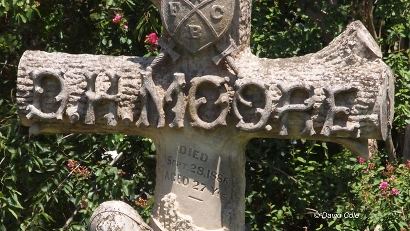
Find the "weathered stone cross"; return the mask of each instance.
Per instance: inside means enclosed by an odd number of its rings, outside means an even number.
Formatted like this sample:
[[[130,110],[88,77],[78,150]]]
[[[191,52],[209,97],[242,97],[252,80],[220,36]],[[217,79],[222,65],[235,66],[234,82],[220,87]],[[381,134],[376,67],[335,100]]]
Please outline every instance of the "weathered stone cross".
[[[156,59],[123,56],[119,57],[83,54],[79,55],[33,51],[25,52],[19,65],[17,97],[20,115],[24,125],[30,126],[30,133],[120,133],[146,136],[153,139],[157,148],[157,158],[155,204],[150,227],[140,222],[139,230],[190,231],[244,230],[245,156],[245,146],[251,138],[306,139],[336,142],[363,156],[368,156],[368,139],[386,139],[390,131],[393,111],[394,77],[388,66],[383,63],[380,48],[360,22],[354,22],[327,47],[316,53],[300,57],[274,60],[256,57],[250,53],[250,24],[251,0],[163,0],[156,3],[161,10],[162,21],[166,31],[161,40],[161,53]],[[121,227],[120,220],[98,213],[93,217],[92,228],[102,230],[104,226]],[[121,212],[120,206],[114,210],[135,222],[138,215]]]

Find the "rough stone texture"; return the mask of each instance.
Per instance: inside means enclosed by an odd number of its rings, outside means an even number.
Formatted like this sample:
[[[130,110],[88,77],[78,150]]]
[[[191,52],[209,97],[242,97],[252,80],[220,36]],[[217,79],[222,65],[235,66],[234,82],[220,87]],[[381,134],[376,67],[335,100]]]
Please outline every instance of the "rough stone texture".
[[[94,212],[90,220],[90,231],[153,231],[150,227],[146,225],[142,218],[139,215],[132,207],[123,202],[119,201],[108,201],[101,204]]]
[[[165,196],[161,199],[161,203],[160,208],[155,215],[157,218],[152,219],[152,226],[157,230],[168,230],[183,231],[187,230],[192,231],[204,231],[210,229],[205,229],[197,226],[193,224],[192,216],[185,215],[180,212],[180,208],[178,203],[176,199],[177,197],[175,194],[171,193]],[[218,229],[212,231],[222,231],[226,229]]]
[[[393,114],[394,76],[388,66],[383,63],[380,49],[360,22],[352,22],[344,32],[321,51],[300,57],[273,60],[256,57],[249,52],[251,0],[192,1],[180,0],[159,2],[155,0],[157,6],[170,7],[161,10],[162,20],[167,30],[159,42],[162,48],[161,54],[153,59],[121,56],[74,55],[36,51],[26,51],[21,59],[18,72],[17,101],[23,124],[29,126],[32,133],[121,133],[152,137],[157,147],[157,176],[155,194],[156,199],[151,225],[154,231],[219,231],[224,230],[239,231],[244,230],[245,157],[244,150],[249,139],[260,137],[288,139],[302,138],[340,143],[366,158],[369,154],[368,139],[385,139],[389,137]],[[224,11],[231,6],[229,13]]]

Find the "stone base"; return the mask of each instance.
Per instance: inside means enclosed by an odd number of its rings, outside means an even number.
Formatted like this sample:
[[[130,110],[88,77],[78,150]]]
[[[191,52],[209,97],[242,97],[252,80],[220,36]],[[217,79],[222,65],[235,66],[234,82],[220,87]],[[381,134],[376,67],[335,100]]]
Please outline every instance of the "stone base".
[[[152,231],[152,229],[147,225],[136,211],[132,207],[125,203],[120,201],[108,201],[101,204],[94,212],[90,220],[89,231],[111,231],[113,230],[118,231]]]

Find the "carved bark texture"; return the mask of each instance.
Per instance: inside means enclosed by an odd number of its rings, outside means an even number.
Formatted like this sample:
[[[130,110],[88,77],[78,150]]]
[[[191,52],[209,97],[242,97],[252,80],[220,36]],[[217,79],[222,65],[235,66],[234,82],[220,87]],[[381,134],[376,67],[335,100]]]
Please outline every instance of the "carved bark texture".
[[[310,113],[313,119],[313,132],[309,128],[310,135],[329,135],[355,137],[385,139],[388,134],[388,127],[391,123],[393,114],[394,76],[389,67],[382,62],[380,50],[363,25],[358,21],[349,25],[347,29],[324,49],[316,53],[300,57],[284,59],[260,59],[249,53],[242,55],[237,65],[241,67],[240,71],[245,78],[240,80],[257,79],[262,81],[269,86],[269,92],[276,107],[283,108],[284,93],[288,94],[289,90],[285,92],[276,86],[298,87],[292,98],[302,100],[299,109],[295,108],[288,110]],[[273,126],[269,133],[273,131],[280,131],[281,127]],[[296,118],[287,122],[294,123],[301,119]],[[271,124],[281,126],[280,122]],[[313,87],[314,95],[310,94]],[[343,125],[336,125],[339,123],[346,123]]]
[[[101,130],[101,132],[110,132],[121,131],[117,125],[125,129],[134,116],[136,101],[140,93],[142,81],[141,72],[150,62],[150,60],[136,57],[121,57],[86,55],[73,55],[61,53],[49,53],[38,51],[26,51],[20,62],[18,76],[17,100],[21,115],[23,125],[32,126],[32,132],[36,133],[36,129],[43,127],[45,132],[83,132]],[[35,121],[48,121],[54,125],[49,128],[35,125]],[[64,99],[65,111],[57,110],[63,103],[57,99],[57,95],[63,95],[68,96]],[[95,126],[100,123],[106,126]],[[118,124],[120,118],[122,123]]]
[[[17,100],[23,124],[32,127],[32,132],[118,132],[147,135],[148,130],[168,126],[181,128],[190,125],[208,130],[229,126],[235,126],[241,131],[248,132],[251,137],[271,137],[294,138],[302,137],[327,140],[333,138],[385,139],[388,134],[388,126],[392,118],[393,75],[389,68],[382,62],[380,50],[360,22],[350,24],[345,32],[335,39],[329,46],[318,52],[301,57],[274,60],[257,58],[248,52],[243,52],[239,59],[235,60],[242,77],[237,79],[232,73],[224,71],[220,66],[199,70],[196,75],[186,68],[189,58],[181,58],[176,65],[182,73],[164,76],[166,71],[173,70],[170,63],[164,63],[162,73],[160,69],[153,76],[146,70],[151,60],[135,57],[121,57],[81,55],[27,51],[23,56],[19,66]]]

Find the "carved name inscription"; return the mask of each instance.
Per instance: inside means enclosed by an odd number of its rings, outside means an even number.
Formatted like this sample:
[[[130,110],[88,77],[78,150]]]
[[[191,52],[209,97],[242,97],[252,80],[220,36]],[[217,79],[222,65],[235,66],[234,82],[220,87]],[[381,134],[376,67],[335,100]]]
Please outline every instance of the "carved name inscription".
[[[62,120],[64,111],[68,100],[68,95],[63,76],[62,72],[57,72],[53,70],[45,69],[41,71],[34,71],[30,73],[30,77],[33,81],[34,88],[33,89],[33,101],[31,105],[28,105],[26,109],[28,112],[26,116],[29,119],[36,117],[43,119],[55,119]],[[54,98],[50,97],[46,100],[43,99],[43,95],[51,92],[46,92],[43,86],[45,84],[52,84],[57,81],[57,89],[60,89],[59,93]],[[47,103],[53,105],[51,108],[56,108],[56,111],[42,111],[42,105]],[[49,81],[46,80],[48,77]]]
[[[344,98],[353,98],[357,95],[358,89],[351,86],[330,86],[323,88],[316,88],[311,85],[278,83],[270,86],[256,79],[239,79],[231,86],[229,77],[221,77],[210,75],[192,78],[190,84],[186,84],[185,73],[174,73],[172,82],[162,94],[161,88],[154,83],[151,75],[147,72],[142,72],[141,76],[142,84],[137,95],[131,102],[132,107],[119,107],[121,100],[120,94],[123,90],[119,83],[122,79],[110,71],[98,73],[85,73],[86,88],[82,94],[83,101],[82,106],[67,109],[67,102],[70,97],[70,93],[65,84],[65,79],[70,73],[57,73],[46,69],[34,72],[30,75],[33,79],[33,104],[27,106],[27,119],[44,122],[68,117],[71,123],[98,124],[104,124],[108,126],[115,126],[120,123],[138,127],[146,127],[155,126],[159,128],[167,126],[173,128],[184,128],[185,113],[187,109],[191,120],[191,126],[206,129],[211,129],[227,126],[230,121],[240,130],[247,131],[263,131],[277,134],[283,136],[298,134],[309,136],[317,134],[325,136],[360,137],[360,121],[373,121],[373,127],[378,127],[376,115],[364,115],[360,117],[354,116],[356,102],[345,102]],[[50,81],[55,81],[59,84],[58,93],[54,90],[48,93],[58,95],[52,100],[41,97],[48,92],[42,86]],[[108,86],[105,92],[96,92],[95,87],[97,79],[103,77],[107,79]],[[105,105],[104,113],[95,114],[97,105]],[[171,115],[168,119],[164,108],[170,104],[174,106],[170,109]],[[315,112],[314,104],[323,105],[323,109]],[[258,99],[248,97],[249,91],[254,95],[261,95]],[[231,113],[238,122],[226,119]],[[280,92],[275,100],[272,91]],[[147,110],[152,100],[153,110]],[[47,100],[48,104],[43,107],[42,100]],[[280,126],[273,129],[274,123]],[[316,125],[323,119],[321,126]],[[137,118],[136,110],[140,112]],[[209,111],[215,113],[210,116]],[[207,112],[201,108],[206,108]],[[293,115],[293,119],[288,118]]]

